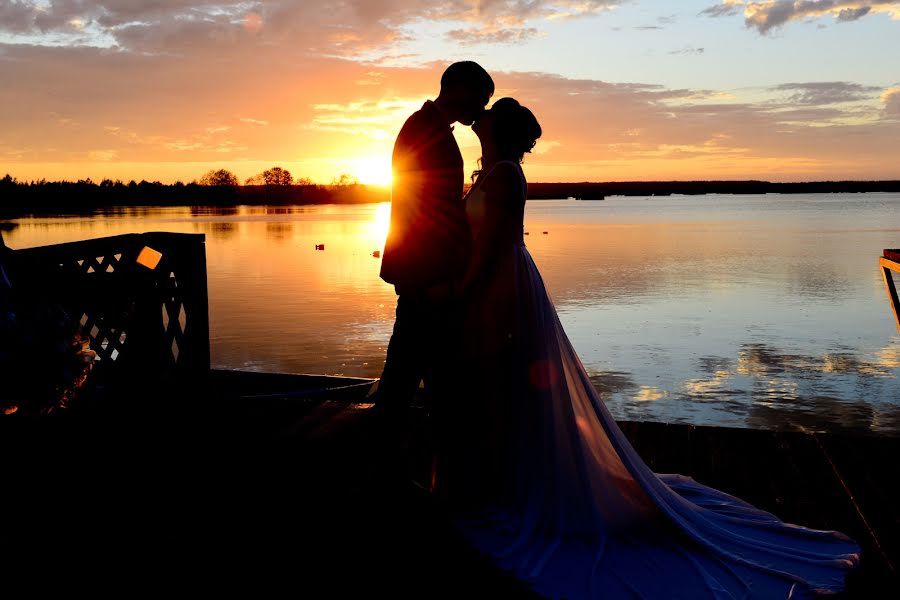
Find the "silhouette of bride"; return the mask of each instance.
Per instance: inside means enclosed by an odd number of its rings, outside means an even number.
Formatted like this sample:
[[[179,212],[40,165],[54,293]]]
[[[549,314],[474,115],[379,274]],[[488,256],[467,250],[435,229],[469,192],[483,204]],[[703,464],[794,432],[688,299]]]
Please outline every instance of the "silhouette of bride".
[[[522,239],[527,184],[520,164],[542,133],[532,112],[512,98],[501,98],[472,126],[482,145],[481,168],[464,200],[473,243],[468,269],[457,285],[466,307],[460,372],[465,383],[442,413],[435,492],[450,506],[455,522],[475,548],[544,596],[572,598],[799,598],[842,590],[846,573],[858,564],[860,549],[856,542],[840,532],[815,530],[788,523],[733,496],[700,484],[687,476],[654,474],[631,446],[601,400],[563,328],[537,268]]]

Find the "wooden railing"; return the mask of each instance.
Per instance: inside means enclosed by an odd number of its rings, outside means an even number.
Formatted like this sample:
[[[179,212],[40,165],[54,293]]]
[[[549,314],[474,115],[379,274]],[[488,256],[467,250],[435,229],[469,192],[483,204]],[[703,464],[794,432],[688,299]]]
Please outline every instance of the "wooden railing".
[[[900,272],[900,249],[885,249],[879,261],[887,293],[897,327],[900,333],[900,299],[898,299],[898,293],[893,278],[892,272]]]
[[[177,382],[206,374],[210,366],[205,235],[159,232],[122,235],[15,250],[11,276],[15,290],[41,302],[53,302],[78,322],[82,337],[97,354],[92,376],[137,387],[146,383]]]

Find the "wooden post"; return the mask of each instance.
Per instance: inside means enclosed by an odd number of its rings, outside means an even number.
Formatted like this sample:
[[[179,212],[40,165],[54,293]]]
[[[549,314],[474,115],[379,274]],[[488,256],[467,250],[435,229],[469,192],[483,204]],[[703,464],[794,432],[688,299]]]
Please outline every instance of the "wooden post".
[[[888,296],[890,301],[898,331],[900,334],[900,300],[898,300],[898,293],[894,283],[892,273],[893,271],[900,272],[900,263],[882,256],[879,260]]]

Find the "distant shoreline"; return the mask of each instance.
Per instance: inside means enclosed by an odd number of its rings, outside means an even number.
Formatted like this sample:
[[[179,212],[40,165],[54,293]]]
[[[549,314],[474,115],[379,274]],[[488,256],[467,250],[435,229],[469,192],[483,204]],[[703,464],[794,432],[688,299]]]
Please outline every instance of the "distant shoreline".
[[[856,181],[772,182],[753,180],[733,181],[723,180],[703,181],[590,182],[578,183],[529,183],[528,195],[529,199],[577,198],[586,200],[601,199],[610,196],[667,196],[673,194],[693,195],[710,194],[756,194],[777,193],[782,194],[805,193],[851,193],[874,192],[900,192],[900,180]]]
[[[339,185],[281,185],[205,186],[194,183],[169,185],[147,181],[123,183],[105,181],[99,184],[88,180],[73,182],[19,182],[8,177],[0,180],[0,219],[19,216],[85,212],[126,207],[187,206],[231,207],[243,205],[276,205],[357,204],[386,202],[390,200],[390,187],[361,184]],[[528,187],[528,198],[533,200],[573,198],[587,200],[601,200],[610,196],[652,196],[718,194],[766,194],[900,192],[900,180],[853,181],[773,182],[755,180],[698,180],[694,181],[552,182],[531,182]]]

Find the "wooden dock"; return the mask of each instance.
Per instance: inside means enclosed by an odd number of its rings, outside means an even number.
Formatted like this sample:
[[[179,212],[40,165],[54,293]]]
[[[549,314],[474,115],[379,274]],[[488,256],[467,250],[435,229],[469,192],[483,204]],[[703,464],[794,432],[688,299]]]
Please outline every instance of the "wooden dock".
[[[405,473],[386,468],[390,461],[374,432],[365,396],[373,381],[362,379],[212,371],[202,387],[161,398],[159,390],[147,389],[113,408],[52,416],[0,418],[0,449],[4,458],[2,556],[7,572],[26,579],[34,593],[60,587],[103,593],[247,593],[259,597],[278,593],[338,597],[358,592],[396,597],[528,597],[525,590],[472,555],[443,518],[439,505],[414,482],[427,479],[427,438],[415,438]],[[861,542],[864,556],[841,598],[898,597],[897,565],[900,551],[900,483],[897,477],[900,438],[766,431],[622,421],[622,429],[655,472],[677,472],[736,495],[793,523],[845,532]],[[420,406],[414,412],[415,430],[424,431],[428,416]]]

